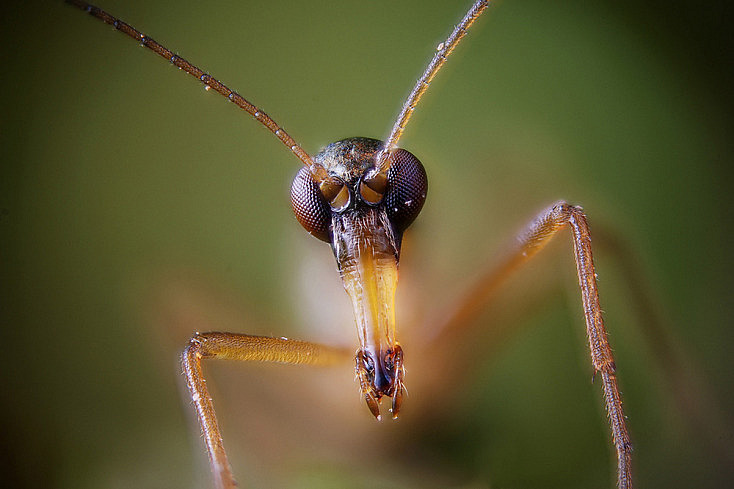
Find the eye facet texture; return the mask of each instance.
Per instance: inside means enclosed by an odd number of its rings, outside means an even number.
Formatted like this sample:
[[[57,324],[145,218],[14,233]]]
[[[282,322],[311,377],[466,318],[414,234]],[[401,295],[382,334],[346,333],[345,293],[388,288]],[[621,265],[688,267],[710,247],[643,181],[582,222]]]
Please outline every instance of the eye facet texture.
[[[427,176],[424,168],[420,161],[411,153],[402,149],[397,149],[391,154],[392,164],[387,173],[388,185],[384,200],[387,214],[396,232],[401,233],[411,224],[420,212],[424,204],[428,188]]]
[[[331,222],[331,212],[329,204],[324,197],[318,185],[313,179],[311,174],[308,168],[304,167],[297,173],[292,184],[291,191],[291,204],[295,215],[300,224],[311,234],[324,241],[330,242],[329,229]]]

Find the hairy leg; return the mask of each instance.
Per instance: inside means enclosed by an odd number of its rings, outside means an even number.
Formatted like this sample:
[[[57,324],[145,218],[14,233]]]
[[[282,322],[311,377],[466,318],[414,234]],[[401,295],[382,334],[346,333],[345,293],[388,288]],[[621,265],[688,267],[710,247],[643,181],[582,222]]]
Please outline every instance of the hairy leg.
[[[182,367],[204,438],[212,471],[217,489],[232,489],[237,485],[228,462],[214,408],[201,367],[201,359],[223,359],[245,361],[316,365],[332,365],[349,359],[350,355],[345,351],[314,343],[288,339],[219,332],[195,333],[182,355]]]
[[[618,489],[632,489],[631,462],[632,449],[616,378],[616,370],[612,350],[609,344],[600,306],[591,246],[591,237],[585,215],[580,207],[573,206],[565,202],[558,202],[540,213],[518,237],[516,241],[496,267],[489,270],[478,282],[440,321],[433,330],[438,332],[432,339],[433,345],[439,345],[456,335],[478,315],[496,290],[512,272],[544,247],[561,229],[568,227],[572,234],[574,254],[581,293],[591,357],[595,375],[601,379],[607,413],[618,462]]]

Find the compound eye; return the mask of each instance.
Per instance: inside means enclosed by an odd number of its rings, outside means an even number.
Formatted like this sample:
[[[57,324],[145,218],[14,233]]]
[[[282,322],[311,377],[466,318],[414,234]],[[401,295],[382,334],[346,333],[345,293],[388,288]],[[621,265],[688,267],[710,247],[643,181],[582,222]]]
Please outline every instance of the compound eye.
[[[293,181],[291,189],[291,202],[294,213],[300,224],[311,234],[323,241],[330,242],[331,212],[330,206],[308,168],[303,167],[298,172]]]
[[[350,202],[350,195],[348,187],[343,181],[335,177],[329,177],[320,184],[320,190],[323,196],[329,204],[332,210],[338,212],[343,210],[349,206]]]
[[[384,197],[386,211],[397,233],[401,233],[411,224],[421,211],[427,194],[428,187],[427,176],[424,168],[420,161],[411,153],[402,149],[397,149],[390,155],[391,165],[387,172],[387,191]]]
[[[386,192],[388,179],[386,174],[375,170],[372,170],[364,176],[360,182],[359,188],[360,196],[364,202],[374,205],[379,204],[383,200],[385,192]]]

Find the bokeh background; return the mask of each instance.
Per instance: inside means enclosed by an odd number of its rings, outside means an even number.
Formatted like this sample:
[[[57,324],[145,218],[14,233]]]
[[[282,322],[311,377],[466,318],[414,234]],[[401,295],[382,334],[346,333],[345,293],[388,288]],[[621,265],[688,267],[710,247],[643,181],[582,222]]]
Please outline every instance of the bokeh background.
[[[401,143],[424,161],[432,185],[425,209],[405,244],[398,301],[408,365],[407,384],[417,378],[399,423],[374,424],[357,395],[350,364],[336,372],[271,366],[207,365],[235,471],[243,483],[263,487],[612,487],[614,465],[598,383],[593,385],[568,236],[562,237],[510,282],[468,335],[471,346],[458,354],[467,368],[457,377],[430,382],[443,367],[422,358],[420,369],[411,369],[411,338],[432,334],[420,327],[462,293],[492,257],[535,213],[560,197],[585,206],[594,232],[601,291],[635,447],[635,470],[639,487],[732,488],[733,427],[732,234],[732,43],[728,10],[717,2],[545,1],[499,1],[470,32],[422,102]],[[355,347],[352,321],[328,248],[302,232],[289,210],[288,188],[299,164],[267,131],[237,109],[113,29],[60,2],[16,3],[3,12],[0,204],[0,319],[2,327],[1,476],[3,487],[104,488],[206,487],[210,483],[203,450],[181,388],[177,356],[193,330],[217,329],[315,339]],[[466,8],[466,1],[154,2],[107,0],[100,5],[211,73],[262,107],[311,153],[335,140],[354,135],[383,138],[416,77]]]

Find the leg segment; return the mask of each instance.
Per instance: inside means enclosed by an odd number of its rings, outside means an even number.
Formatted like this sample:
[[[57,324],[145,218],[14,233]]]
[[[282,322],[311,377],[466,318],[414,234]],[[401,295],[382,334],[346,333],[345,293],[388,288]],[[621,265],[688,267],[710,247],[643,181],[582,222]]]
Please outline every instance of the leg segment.
[[[614,359],[603,321],[597,287],[591,247],[591,238],[586,218],[581,208],[570,205],[564,202],[559,202],[543,212],[520,237],[520,253],[523,258],[528,258],[540,250],[557,231],[568,224],[572,232],[575,258],[584,311],[592,361],[595,370],[601,377],[607,413],[618,460],[618,488],[628,489],[632,488],[631,467],[631,446],[623,411],[621,398],[617,384]]]
[[[568,225],[572,232],[575,258],[585,317],[592,361],[595,371],[601,375],[607,413],[618,458],[618,485],[619,489],[632,487],[631,468],[631,445],[623,411],[621,398],[616,379],[616,370],[612,351],[608,341],[600,306],[591,246],[591,237],[586,218],[581,208],[562,202],[556,204],[542,214],[521,238],[521,244],[524,255],[530,256],[539,250],[563,225]]]
[[[439,344],[446,338],[452,336],[461,325],[472,320],[489,300],[493,292],[512,271],[543,248],[560,229],[568,226],[572,232],[574,251],[592,361],[595,373],[601,377],[606,408],[618,461],[618,489],[632,489],[631,464],[631,446],[623,411],[621,398],[617,384],[613,354],[608,341],[599,300],[592,254],[589,227],[582,209],[564,202],[558,202],[542,212],[518,237],[515,245],[496,268],[490,270],[444,319],[437,337],[433,339]]]
[[[292,364],[331,365],[350,358],[347,352],[318,344],[295,340],[218,332],[195,333],[182,355],[182,367],[206,444],[211,468],[217,489],[231,489],[237,486],[226,455],[212,400],[207,388],[201,367],[201,360],[214,358],[245,361],[272,362]]]

